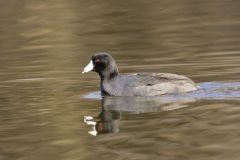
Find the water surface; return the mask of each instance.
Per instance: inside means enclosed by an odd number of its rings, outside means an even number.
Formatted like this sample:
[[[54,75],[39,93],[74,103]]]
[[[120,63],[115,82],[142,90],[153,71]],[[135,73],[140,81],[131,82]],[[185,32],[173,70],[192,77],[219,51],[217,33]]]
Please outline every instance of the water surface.
[[[240,153],[240,131],[239,127],[240,119],[239,97],[240,67],[240,2],[236,1],[199,0],[193,1],[179,0],[169,1],[165,0],[161,1],[152,0],[148,1],[91,1],[63,0],[55,1],[51,0],[39,1],[26,0],[20,1],[14,0],[0,1],[0,141],[0,159],[6,160],[79,159],[172,159],[232,159],[239,159]],[[116,60],[121,73],[146,72],[165,72],[181,74],[188,76],[207,90],[194,94],[152,99],[130,99],[111,97],[100,99],[96,97],[99,86],[99,77],[94,73],[84,75],[80,74],[92,54],[101,51],[106,51],[112,54]],[[90,121],[96,125],[95,130],[99,132],[94,137],[91,133],[93,125]],[[84,116],[92,116],[92,120],[84,121]],[[85,96],[90,94],[94,99]]]

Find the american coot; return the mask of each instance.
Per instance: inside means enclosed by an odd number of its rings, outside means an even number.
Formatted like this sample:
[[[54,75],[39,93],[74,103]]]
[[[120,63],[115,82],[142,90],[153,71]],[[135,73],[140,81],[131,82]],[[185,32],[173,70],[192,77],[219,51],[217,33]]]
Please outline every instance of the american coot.
[[[104,53],[97,53],[91,57],[90,63],[85,67],[82,73],[86,73],[90,71],[94,71],[98,73],[100,77],[101,81],[101,91],[102,95],[117,96],[156,96],[166,94],[170,94],[188,92],[194,91],[198,89],[195,83],[190,79],[184,76],[175,74],[165,73],[139,73],[124,75],[120,75],[115,61],[110,54]]]

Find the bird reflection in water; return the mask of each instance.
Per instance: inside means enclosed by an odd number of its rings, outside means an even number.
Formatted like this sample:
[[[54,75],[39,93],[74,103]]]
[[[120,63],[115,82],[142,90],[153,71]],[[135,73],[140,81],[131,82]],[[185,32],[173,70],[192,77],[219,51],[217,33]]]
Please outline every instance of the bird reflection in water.
[[[92,130],[88,132],[90,134],[94,136],[100,135],[101,134],[112,133],[116,133],[120,131],[120,126],[121,112],[129,112],[135,114],[137,114],[151,112],[168,111],[182,108],[190,106],[187,104],[197,101],[193,98],[191,98],[181,97],[181,98],[173,96],[150,97],[111,97],[107,96],[102,98],[101,103],[101,110],[99,116],[95,118],[91,116],[84,116],[84,122],[88,125],[92,126]]]
[[[90,116],[84,116],[84,122],[88,125],[92,126],[92,130],[90,131],[88,131],[88,133],[94,136],[101,134],[111,133],[115,133],[119,132],[119,122],[121,118],[121,112],[116,110],[108,110],[104,105],[105,98],[103,98],[101,102],[102,102],[101,104],[102,106],[101,111],[99,115],[95,120],[94,117]]]

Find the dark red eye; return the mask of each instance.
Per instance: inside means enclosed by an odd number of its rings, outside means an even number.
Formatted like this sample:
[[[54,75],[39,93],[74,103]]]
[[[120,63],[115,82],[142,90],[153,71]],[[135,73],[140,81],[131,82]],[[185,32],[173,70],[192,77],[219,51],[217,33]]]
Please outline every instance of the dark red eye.
[[[100,59],[96,59],[95,62],[95,63],[99,63],[100,61]]]

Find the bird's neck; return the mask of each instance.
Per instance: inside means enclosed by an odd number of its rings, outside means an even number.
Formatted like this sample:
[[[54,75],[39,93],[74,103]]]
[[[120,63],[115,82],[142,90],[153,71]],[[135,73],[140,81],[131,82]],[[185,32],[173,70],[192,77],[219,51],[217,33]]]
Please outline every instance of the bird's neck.
[[[117,67],[115,67],[110,69],[108,68],[107,68],[103,71],[99,73],[99,74],[101,81],[111,80],[119,76],[119,72]]]
[[[107,83],[112,80],[118,77],[119,75],[118,69],[113,69],[115,70],[109,71],[110,70],[99,73],[100,78],[100,82],[101,90],[102,95],[110,95],[106,90],[105,86],[106,87],[105,85],[104,87],[104,83]]]

